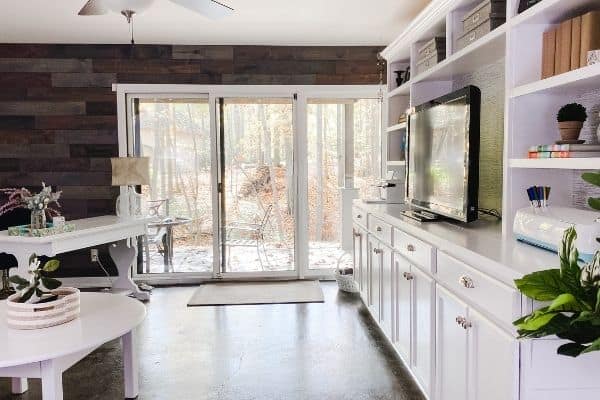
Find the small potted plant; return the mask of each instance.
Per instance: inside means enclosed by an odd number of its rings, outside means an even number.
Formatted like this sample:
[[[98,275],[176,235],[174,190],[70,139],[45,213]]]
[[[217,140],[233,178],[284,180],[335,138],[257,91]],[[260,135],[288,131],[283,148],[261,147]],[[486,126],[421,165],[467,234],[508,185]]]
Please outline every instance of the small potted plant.
[[[80,298],[78,288],[60,288],[63,284],[58,280],[53,278],[48,275],[57,270],[60,264],[58,260],[52,259],[42,264],[36,254],[32,254],[29,260],[28,276],[27,278],[16,275],[11,276],[9,280],[15,287],[17,292],[7,298],[7,326],[16,329],[36,329],[48,327],[68,322],[79,316]]]
[[[557,115],[557,119],[561,138],[564,141],[574,141],[578,140],[583,124],[587,119],[586,108],[580,104],[576,103],[572,103],[562,106]]]

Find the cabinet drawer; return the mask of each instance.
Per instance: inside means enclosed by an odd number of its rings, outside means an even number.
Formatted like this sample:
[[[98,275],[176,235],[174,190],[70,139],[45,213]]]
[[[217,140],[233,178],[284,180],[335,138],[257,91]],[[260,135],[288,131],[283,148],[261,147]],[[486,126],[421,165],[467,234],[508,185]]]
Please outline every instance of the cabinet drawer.
[[[435,271],[435,249],[430,245],[398,229],[394,228],[394,248],[405,257],[426,271],[433,274]]]
[[[520,316],[520,296],[517,290],[491,278],[463,263],[442,252],[438,252],[437,257],[437,274],[439,282],[460,296],[471,301],[470,303],[477,307],[481,308],[488,312],[499,321],[506,324],[506,327],[512,327],[512,321]]]
[[[353,207],[352,211],[353,215],[353,222],[365,227],[367,226],[367,213],[363,210],[357,207]]]
[[[372,215],[369,215],[368,220],[368,230],[376,237],[382,241],[385,245],[392,246],[392,226],[380,219]]]

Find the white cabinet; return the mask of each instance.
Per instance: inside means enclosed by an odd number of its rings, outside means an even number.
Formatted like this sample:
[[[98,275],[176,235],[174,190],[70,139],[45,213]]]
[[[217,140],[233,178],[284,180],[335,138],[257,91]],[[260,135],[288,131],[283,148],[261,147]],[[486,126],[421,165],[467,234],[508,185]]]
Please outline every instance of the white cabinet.
[[[505,332],[481,314],[468,306],[445,289],[438,285],[436,297],[437,332],[436,339],[437,366],[436,375],[436,400],[452,400],[456,399],[473,400],[500,400],[518,398],[518,344],[515,338]]]
[[[433,380],[435,360],[435,322],[434,318],[435,312],[435,283],[434,279],[409,262],[406,258],[395,252],[394,257],[394,271],[396,287],[395,304],[396,308],[395,319],[396,335],[393,343],[400,354],[410,367],[427,394],[431,394],[433,386]]]
[[[469,329],[469,348],[470,352],[469,373],[470,380],[469,385],[471,391],[469,399],[501,400],[518,398],[518,364],[519,348],[516,339],[499,328],[482,315],[470,308],[468,314],[468,323],[472,325]]]
[[[368,303],[367,305],[371,311],[375,319],[379,322],[380,316],[380,294],[382,258],[383,249],[379,241],[369,234],[368,243],[368,253],[369,277],[369,284]]]
[[[414,373],[420,381],[428,395],[433,387],[435,356],[435,281],[428,275],[413,265],[411,265],[412,297],[412,336],[413,340],[412,357],[411,365]]]
[[[438,285],[436,289],[436,388],[436,400],[467,400],[468,387],[467,372],[468,343],[466,330],[459,324],[460,318],[467,319],[467,305]]]
[[[396,299],[395,303],[396,307],[396,332],[394,341],[394,345],[407,364],[411,363],[411,312],[412,290],[410,270],[410,263],[404,257],[397,253],[394,253],[394,273],[396,280]]]

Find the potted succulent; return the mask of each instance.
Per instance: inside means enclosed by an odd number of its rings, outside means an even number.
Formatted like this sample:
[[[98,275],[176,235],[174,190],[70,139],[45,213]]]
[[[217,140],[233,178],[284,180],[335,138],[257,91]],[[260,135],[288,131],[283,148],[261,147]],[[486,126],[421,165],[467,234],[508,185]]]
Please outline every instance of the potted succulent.
[[[580,104],[576,103],[572,103],[562,106],[557,114],[557,118],[561,139],[564,141],[574,141],[578,140],[583,124],[587,119],[586,108]]]

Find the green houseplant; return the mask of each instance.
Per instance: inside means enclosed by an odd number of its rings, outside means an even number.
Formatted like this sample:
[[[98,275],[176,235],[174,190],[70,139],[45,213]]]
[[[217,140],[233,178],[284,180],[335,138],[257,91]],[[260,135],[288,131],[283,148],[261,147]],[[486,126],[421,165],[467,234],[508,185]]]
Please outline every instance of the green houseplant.
[[[595,186],[600,187],[600,172],[587,172],[582,174],[582,179],[587,182]],[[588,201],[588,205],[592,208],[596,210],[600,210],[600,198],[589,197]]]
[[[55,299],[57,296],[53,295],[50,291],[56,289],[62,285],[60,281],[48,276],[49,273],[57,270],[61,263],[55,259],[49,260],[42,265],[36,254],[32,254],[29,259],[29,270],[28,268],[29,279],[16,275],[10,276],[9,281],[15,285],[17,290],[20,294],[18,302],[23,303],[37,303]]]
[[[557,114],[557,118],[561,139],[565,141],[573,141],[578,140],[583,124],[587,119],[586,108],[580,104],[576,103],[572,103],[562,106]]]
[[[522,294],[533,300],[550,303],[513,322],[517,328],[520,338],[538,338],[555,335],[568,341],[557,349],[558,354],[574,357],[587,353],[600,350],[600,251],[596,252],[590,263],[580,267],[578,250],[575,246],[576,234],[575,229],[571,227],[565,231],[559,251],[560,268],[538,271],[515,280],[515,284]]]

